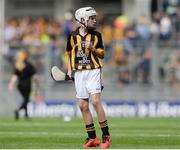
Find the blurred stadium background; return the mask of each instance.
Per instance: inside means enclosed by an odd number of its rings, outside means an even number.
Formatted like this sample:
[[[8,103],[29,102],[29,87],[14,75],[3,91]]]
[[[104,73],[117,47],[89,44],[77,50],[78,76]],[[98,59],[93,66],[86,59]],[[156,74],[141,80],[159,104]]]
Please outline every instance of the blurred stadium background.
[[[106,109],[108,116],[150,116],[154,117],[159,116],[180,116],[180,21],[180,0],[106,0],[106,3],[102,0],[93,0],[89,1],[85,0],[12,0],[0,0],[0,80],[0,116],[12,116],[16,106],[22,99],[17,91],[12,95],[8,94],[7,87],[8,83],[13,71],[13,66],[15,54],[22,48],[28,49],[31,54],[31,60],[35,65],[41,80],[41,87],[38,96],[32,92],[31,101],[29,105],[29,112],[32,117],[39,116],[62,116],[66,115],[75,116],[79,116],[79,111],[76,106],[75,92],[73,83],[69,82],[67,83],[63,82],[59,83],[53,81],[50,76],[50,68],[54,65],[58,65],[66,71],[67,58],[64,54],[67,34],[76,27],[73,17],[74,11],[81,6],[92,6],[98,11],[99,23],[98,29],[103,35],[106,52],[106,56],[103,61],[104,65],[103,74],[104,80],[103,80],[105,88],[102,94],[102,100]]]

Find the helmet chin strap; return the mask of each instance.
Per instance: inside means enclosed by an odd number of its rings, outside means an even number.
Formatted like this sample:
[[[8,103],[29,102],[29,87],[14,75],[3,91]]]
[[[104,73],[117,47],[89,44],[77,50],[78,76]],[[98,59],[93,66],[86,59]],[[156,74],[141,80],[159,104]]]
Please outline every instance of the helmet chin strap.
[[[92,27],[89,27],[87,26],[83,23],[76,19],[75,20],[82,25],[88,30],[94,30],[96,28]]]
[[[75,19],[75,20],[86,28],[88,29],[88,28],[85,24],[81,22],[77,19]]]

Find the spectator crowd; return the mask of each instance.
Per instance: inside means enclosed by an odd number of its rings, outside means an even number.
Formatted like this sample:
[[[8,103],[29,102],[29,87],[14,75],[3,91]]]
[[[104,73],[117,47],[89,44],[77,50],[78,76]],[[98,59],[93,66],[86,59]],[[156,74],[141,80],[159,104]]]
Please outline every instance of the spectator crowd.
[[[151,81],[150,76],[151,70],[152,48],[152,43],[156,42],[158,47],[162,52],[164,48],[169,51],[159,57],[162,56],[159,68],[159,75],[162,80],[167,80],[174,84],[179,78],[179,73],[180,69],[179,67],[180,53],[171,50],[171,48],[176,49],[180,48],[180,14],[178,5],[172,5],[172,7],[167,9],[162,13],[154,12],[151,17],[144,15],[139,16],[139,18],[135,18],[134,21],[130,21],[127,16],[118,16],[112,19],[100,13],[98,30],[102,33],[106,52],[104,63],[108,66],[110,66],[116,70],[116,77],[118,81],[124,84],[128,84],[133,82],[150,83]],[[44,71],[44,56],[47,52],[50,54],[49,59],[51,65],[60,65],[66,70],[67,60],[64,53],[66,45],[66,38],[69,32],[75,29],[76,25],[71,12],[66,12],[63,20],[50,19],[42,16],[34,18],[30,17],[14,18],[7,19],[5,25],[5,38],[6,48],[3,53],[4,54],[4,58],[8,63],[13,64],[15,53],[23,47],[28,48],[36,66],[38,66],[38,72],[41,73]],[[154,41],[156,38],[158,41]]]

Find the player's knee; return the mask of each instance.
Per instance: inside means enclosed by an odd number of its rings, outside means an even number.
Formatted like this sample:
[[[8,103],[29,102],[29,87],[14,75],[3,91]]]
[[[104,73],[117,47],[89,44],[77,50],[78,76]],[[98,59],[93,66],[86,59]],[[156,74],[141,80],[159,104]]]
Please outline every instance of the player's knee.
[[[86,112],[90,110],[89,109],[87,105],[79,105],[80,109],[82,112]]]
[[[98,106],[100,102],[98,98],[96,98],[92,100],[92,103],[94,107],[97,107]]]
[[[79,103],[79,107],[81,111],[89,111],[88,103],[87,102],[83,102],[83,101]]]

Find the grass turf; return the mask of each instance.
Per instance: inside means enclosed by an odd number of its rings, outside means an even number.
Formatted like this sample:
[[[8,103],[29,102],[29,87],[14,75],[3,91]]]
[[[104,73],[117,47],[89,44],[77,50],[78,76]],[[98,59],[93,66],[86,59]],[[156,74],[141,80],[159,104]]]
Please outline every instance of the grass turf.
[[[29,121],[21,119],[22,120],[16,121],[10,117],[0,117],[0,149],[10,149],[14,148],[19,149],[72,149],[80,149],[86,137],[86,132],[81,118],[74,118],[69,122],[64,122],[62,118],[34,118]],[[108,118],[108,122],[110,129],[112,144],[111,148],[124,149],[135,149],[139,148],[148,149],[170,149],[174,148],[179,149],[180,147],[180,118]],[[97,131],[97,134],[100,138],[101,132],[99,126],[96,119],[94,120]]]

